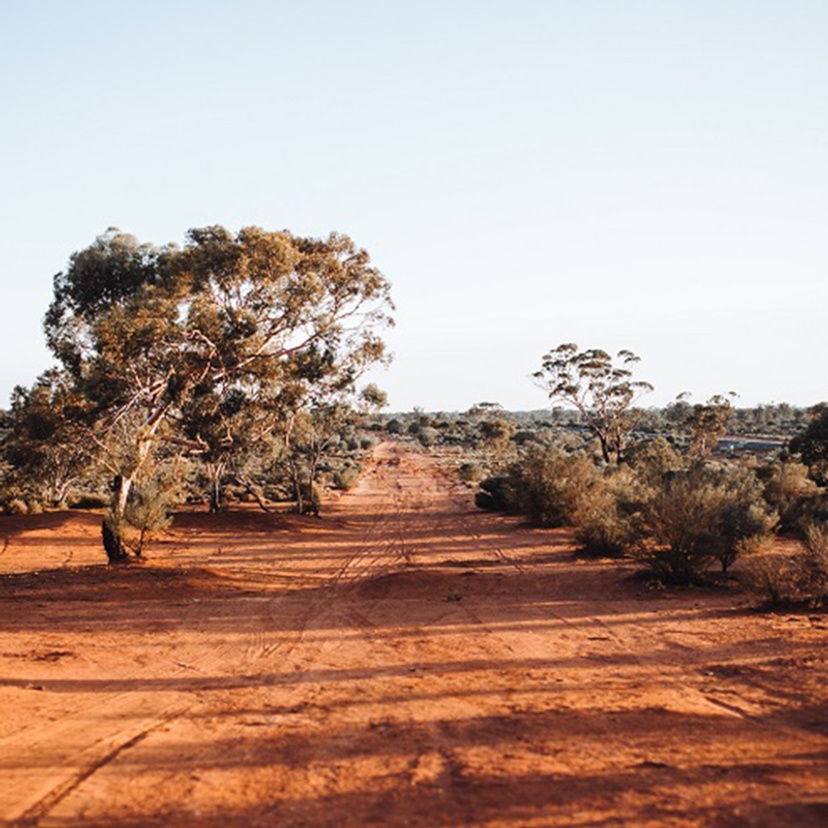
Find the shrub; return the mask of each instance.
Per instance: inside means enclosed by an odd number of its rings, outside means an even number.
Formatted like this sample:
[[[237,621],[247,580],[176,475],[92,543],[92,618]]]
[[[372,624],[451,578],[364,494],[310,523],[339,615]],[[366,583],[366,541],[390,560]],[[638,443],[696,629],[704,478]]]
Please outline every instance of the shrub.
[[[141,557],[145,547],[153,535],[168,528],[173,523],[169,511],[174,501],[176,492],[155,481],[146,481],[141,484],[132,486],[124,513],[124,522],[132,531],[124,533],[124,540],[132,550],[136,557]],[[111,510],[107,518],[111,526],[114,521]]]
[[[823,491],[809,476],[809,468],[802,463],[789,459],[772,464],[764,486],[764,498],[779,516],[780,530],[803,530],[808,521],[813,519],[822,505]]]
[[[810,525],[805,529],[804,548],[802,562],[808,596],[812,599],[822,600],[828,597],[828,525],[815,523]]]
[[[105,508],[109,505],[110,497],[106,495],[94,493],[83,493],[71,498],[68,503],[70,509],[96,509]]]
[[[583,551],[591,554],[617,556],[638,549],[644,536],[643,508],[651,493],[640,482],[630,469],[609,467],[604,473],[593,490],[588,503],[580,508],[577,517],[576,537]]]
[[[457,471],[459,479],[467,483],[478,483],[486,477],[487,471],[485,467],[475,462],[465,462],[460,465]]]
[[[487,511],[505,511],[510,507],[509,484],[509,477],[502,475],[489,477],[480,482],[480,489],[475,496],[475,506]]]
[[[440,435],[436,429],[430,426],[418,426],[417,436],[420,443],[426,448],[434,446],[439,441]]]
[[[800,563],[796,558],[775,554],[753,556],[746,561],[741,573],[742,581],[751,592],[765,600],[769,605],[776,605],[795,599],[801,592],[802,569]]]
[[[684,469],[684,460],[668,441],[662,437],[639,441],[628,448],[625,457],[625,464],[635,471],[637,479],[648,485],[655,486],[661,486],[666,476]]]
[[[347,466],[333,474],[333,488],[348,491],[356,485],[360,475],[360,469],[356,466]]]
[[[21,498],[13,498],[7,502],[5,509],[6,513],[12,515],[24,515],[29,513],[29,507],[26,501]]]
[[[598,485],[599,474],[593,462],[582,453],[568,454],[558,449],[538,447],[511,468],[507,496],[510,505],[516,510],[526,514],[541,526],[554,527],[572,524],[578,514],[586,509]]]
[[[652,545],[643,555],[644,561],[661,577],[673,583],[688,584],[696,582],[715,559],[719,561],[723,572],[753,543],[767,534],[774,524],[774,518],[764,510],[756,479],[746,468],[697,465],[688,471],[666,476],[662,489],[658,489],[644,510],[652,537]]]

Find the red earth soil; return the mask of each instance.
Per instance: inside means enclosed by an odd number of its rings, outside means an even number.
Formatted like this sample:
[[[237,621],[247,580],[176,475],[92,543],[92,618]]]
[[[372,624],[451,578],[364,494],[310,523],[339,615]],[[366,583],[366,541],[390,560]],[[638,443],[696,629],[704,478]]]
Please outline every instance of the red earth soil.
[[[267,514],[244,507],[221,515],[182,512],[142,566],[111,568],[102,564],[98,514],[66,513],[0,518],[0,816],[8,826],[510,826],[828,826],[828,616],[818,613],[761,614],[738,590],[653,590],[634,577],[634,563],[578,558],[566,531],[528,528],[514,518],[479,513],[449,467],[390,443],[381,445],[357,488],[331,505],[320,519]]]

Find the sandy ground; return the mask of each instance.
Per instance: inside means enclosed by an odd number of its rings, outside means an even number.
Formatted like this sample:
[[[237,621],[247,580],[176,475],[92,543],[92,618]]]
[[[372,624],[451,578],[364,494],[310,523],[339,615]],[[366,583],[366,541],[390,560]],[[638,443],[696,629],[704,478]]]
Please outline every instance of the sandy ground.
[[[514,519],[477,512],[450,472],[429,458],[384,443],[357,488],[334,504],[322,519],[287,517],[245,509],[220,516],[184,513],[142,566],[112,569],[101,564],[98,515],[61,513],[0,520],[0,817],[13,826],[699,826],[828,826],[828,615],[757,613],[744,596],[732,591],[656,591],[635,580],[631,563],[584,560],[573,555],[567,532],[529,529]]]

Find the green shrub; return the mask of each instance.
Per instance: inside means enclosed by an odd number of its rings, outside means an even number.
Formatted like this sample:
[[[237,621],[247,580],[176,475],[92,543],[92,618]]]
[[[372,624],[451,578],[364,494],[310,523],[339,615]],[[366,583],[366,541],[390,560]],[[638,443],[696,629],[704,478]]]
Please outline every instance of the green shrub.
[[[766,501],[779,515],[779,528],[784,531],[796,530],[803,531],[806,524],[814,518],[824,503],[824,492],[809,476],[809,468],[802,463],[790,459],[773,463],[765,481],[763,494]]]
[[[541,526],[550,527],[571,525],[579,514],[587,508],[599,484],[599,474],[593,462],[583,453],[568,454],[556,448],[532,447],[535,449],[511,467],[507,490],[507,500],[515,510],[525,514]]]
[[[504,475],[489,477],[480,482],[480,489],[475,496],[475,506],[487,511],[505,511],[509,509],[511,500],[509,492],[509,477]]]
[[[665,580],[673,583],[688,584],[698,581],[714,560],[718,560],[724,573],[742,552],[770,532],[775,519],[765,511],[755,476],[747,468],[699,465],[687,471],[669,475],[645,507],[645,516],[653,541],[641,557],[655,573]]]
[[[335,489],[347,491],[353,488],[359,480],[360,474],[360,469],[356,466],[347,466],[342,469],[334,472],[332,482]]]
[[[176,491],[166,488],[160,482],[149,480],[137,485],[132,485],[124,514],[124,523],[133,530],[124,534],[124,540],[138,558],[142,555],[145,547],[153,535],[168,528],[173,523],[169,511],[175,501]],[[108,520],[112,521],[111,512]]]
[[[618,468],[608,467],[599,479],[587,503],[580,508],[577,515],[576,537],[583,551],[590,554],[617,556],[639,549],[645,530],[643,514],[644,505],[651,493],[629,468]]]

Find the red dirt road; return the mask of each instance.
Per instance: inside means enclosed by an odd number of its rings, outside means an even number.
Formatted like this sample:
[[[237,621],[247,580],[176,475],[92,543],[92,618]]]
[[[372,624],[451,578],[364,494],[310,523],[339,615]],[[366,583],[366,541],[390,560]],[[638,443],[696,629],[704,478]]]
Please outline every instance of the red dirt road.
[[[317,521],[242,510],[219,516],[183,513],[144,566],[112,569],[100,564],[98,516],[66,513],[0,520],[0,814],[9,826],[510,826],[828,826],[828,615],[760,614],[738,593],[654,591],[631,579],[631,563],[578,560],[564,532],[524,528],[515,519],[478,513],[449,470],[393,444],[383,444],[358,487]]]

